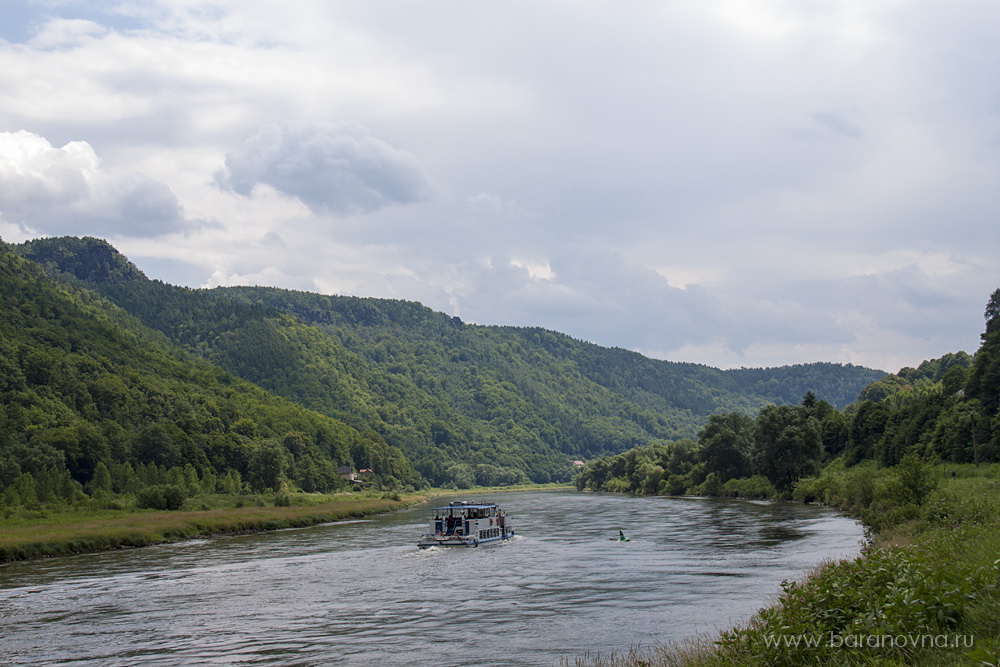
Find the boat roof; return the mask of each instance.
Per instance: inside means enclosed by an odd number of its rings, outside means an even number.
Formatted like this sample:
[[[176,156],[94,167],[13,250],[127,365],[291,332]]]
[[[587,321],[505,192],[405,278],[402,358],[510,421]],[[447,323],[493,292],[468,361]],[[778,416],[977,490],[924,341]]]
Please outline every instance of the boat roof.
[[[457,502],[444,506],[431,508],[434,510],[467,509],[487,509],[497,507],[497,503],[473,503]]]

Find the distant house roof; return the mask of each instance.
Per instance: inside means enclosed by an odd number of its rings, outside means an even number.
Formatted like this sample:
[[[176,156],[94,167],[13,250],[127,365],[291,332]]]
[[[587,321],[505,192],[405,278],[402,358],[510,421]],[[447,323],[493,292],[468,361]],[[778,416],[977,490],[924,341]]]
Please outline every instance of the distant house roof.
[[[353,468],[350,466],[340,466],[337,470],[338,474],[348,474],[353,473]]]
[[[361,469],[360,471],[359,469],[359,474],[374,473],[374,470],[372,469]]]
[[[573,463],[573,465],[578,467],[586,465],[585,464],[583,461],[579,460],[574,460]]]

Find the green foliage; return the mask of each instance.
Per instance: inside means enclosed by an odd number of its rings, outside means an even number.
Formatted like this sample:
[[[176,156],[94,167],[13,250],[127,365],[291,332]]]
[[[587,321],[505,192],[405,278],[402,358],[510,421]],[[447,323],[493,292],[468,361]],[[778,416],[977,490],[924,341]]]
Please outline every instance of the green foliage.
[[[726,497],[734,497],[752,499],[770,499],[779,497],[778,491],[768,479],[762,475],[755,475],[751,477],[740,479],[730,479],[722,486],[720,495]]]
[[[923,505],[928,496],[939,485],[939,476],[932,466],[921,460],[914,452],[907,453],[895,468],[896,485],[893,491],[895,495],[894,499],[897,504],[904,504]]]
[[[761,396],[765,401],[758,408],[765,404],[786,405],[798,404],[804,396],[810,393],[816,398],[822,398],[835,407],[843,408],[857,400],[860,387],[855,383],[860,379],[863,387],[886,376],[884,372],[855,366],[826,363],[815,363],[806,365],[795,365],[778,368],[758,369],[738,369],[725,372],[737,380],[740,390],[748,394]]]
[[[459,489],[467,489],[476,486],[474,467],[469,464],[454,464],[445,470],[445,476],[449,487]]]
[[[136,267],[105,241],[91,237],[62,237],[56,244],[47,238],[24,242],[19,249],[22,255],[35,258],[44,266],[49,273],[65,279],[81,282],[121,282],[145,280],[145,275]]]
[[[624,350],[602,348],[541,329],[471,326],[411,302],[337,297],[266,288],[184,289],[149,280],[106,243],[95,239],[41,239],[17,247],[17,252],[42,264],[55,276],[97,291],[123,309],[114,318],[134,317],[176,345],[270,391],[337,420],[366,435],[378,433],[377,449],[360,456],[344,442],[315,442],[327,459],[371,468],[411,486],[423,482],[407,466],[406,457],[433,484],[464,484],[465,477],[445,474],[453,465],[492,466],[509,472],[481,472],[477,477],[544,482],[570,479],[573,461],[693,436],[711,413],[725,410],[751,413],[769,401],[781,402],[810,388],[842,405],[882,372],[831,364],[732,371],[652,360]],[[226,420],[208,462],[218,474],[231,467],[246,473],[247,453],[239,437],[257,440],[280,435],[256,418]],[[166,448],[143,446],[142,456],[161,465],[174,465],[203,449],[189,430],[179,425],[194,446],[176,433],[151,432],[145,446],[162,439]],[[290,482],[316,489],[331,482],[320,458],[311,454],[305,462],[291,461],[287,472]],[[99,409],[117,411],[135,390],[111,378],[96,378],[92,394]],[[82,457],[78,477],[85,482],[94,457]],[[382,444],[405,453],[405,458],[386,454]],[[378,460],[369,467],[357,459]]]
[[[615,456],[602,458],[586,464],[578,473],[574,483],[581,490],[650,494],[681,495],[703,483],[706,478],[704,463],[700,463],[699,445],[693,441],[684,439],[672,443],[635,448]]]
[[[762,408],[755,419],[738,413],[712,415],[700,433],[697,453],[683,465],[666,470],[661,450],[638,448],[627,454],[592,461],[577,475],[576,486],[581,489],[640,493],[690,493],[752,497],[786,497],[838,506],[861,518],[875,532],[916,518],[939,480],[929,460],[955,464],[1000,461],[1000,327],[993,325],[983,335],[983,344],[974,359],[963,353],[950,354],[874,382],[861,395],[863,399],[841,412],[809,390],[799,405],[770,405]],[[768,485],[752,484],[743,480],[754,477],[766,478]],[[992,296],[987,318],[995,308]]]
[[[849,475],[845,470],[870,459],[889,469],[912,455],[956,463],[995,460],[1000,454],[1000,336],[992,306],[987,305],[987,331],[975,359],[958,352],[887,377],[878,371],[828,364],[731,371],[651,360],[624,350],[602,348],[541,329],[471,326],[411,302],[327,296],[267,288],[184,289],[149,280],[106,242],[88,239],[39,239],[16,249],[44,266],[59,283],[5,247],[0,252],[0,283],[4,296],[0,326],[0,488],[12,487],[22,474],[31,475],[38,503],[79,498],[84,484],[93,493],[110,494],[137,493],[143,486],[174,483],[191,495],[220,489],[333,491],[346,485],[335,472],[338,465],[375,470],[370,479],[379,489],[434,484],[463,487],[569,480],[573,459],[591,460],[577,478],[580,488],[647,493],[771,493],[764,484],[738,481],[764,476],[780,496],[836,496],[832,477],[816,476],[821,464],[843,454],[843,484],[865,484],[867,467]],[[921,503],[893,500],[910,487],[899,479],[857,489],[908,513]],[[33,497],[25,477],[10,498]],[[865,383],[874,381],[859,402],[840,411]]]
[[[830,564],[806,582],[786,582],[778,604],[759,613],[746,627],[723,633],[718,656],[726,664],[784,666],[811,664],[867,664],[869,660],[883,664],[896,660],[909,665],[928,643],[921,636],[932,637],[948,633],[949,639],[964,626],[970,606],[986,592],[996,594],[997,570],[977,565],[957,567],[934,548],[887,548],[858,559]]]
[[[753,469],[768,478],[779,490],[790,490],[800,478],[817,472],[822,455],[821,432],[817,421],[804,406],[767,406],[760,411],[754,426]]]
[[[109,495],[113,493],[112,480],[110,472],[104,462],[100,460],[97,464],[93,475],[88,485],[88,492],[92,495],[100,494]]]
[[[278,491],[286,482],[286,474],[288,467],[287,451],[274,441],[265,441],[257,444],[252,451],[248,466],[248,481],[252,490],[262,493]]]
[[[259,474],[261,463],[252,456],[263,442],[280,442],[288,465],[281,472],[292,482],[317,491],[334,490],[343,486],[335,467],[360,457],[379,462],[380,472],[416,486],[423,481],[399,449],[369,439],[342,422],[313,412],[269,393],[183,351],[112,304],[78,287],[82,280],[147,283],[141,273],[127,268],[119,254],[98,247],[94,253],[83,252],[80,267],[71,262],[79,248],[54,258],[48,265],[73,284],[55,282],[34,265],[0,247],[0,438],[0,490],[7,506],[31,506],[53,502],[84,503],[87,493],[104,498],[117,494],[137,494],[142,487],[170,483],[182,487],[188,495],[214,491],[219,484],[238,494],[254,463]],[[289,433],[299,433],[299,439],[280,440]]]
[[[723,496],[723,483],[718,473],[712,472],[706,476],[704,481],[691,489],[691,494],[696,495],[714,497]]]
[[[974,526],[989,526],[996,517],[1000,517],[1000,490],[996,481],[979,478],[959,479],[955,482],[946,481],[930,494],[924,503],[922,515],[928,523],[935,527],[951,529]]]
[[[180,510],[185,500],[185,494],[183,488],[175,484],[158,484],[145,487],[139,491],[136,501],[136,506],[141,509],[172,510]]]
[[[36,481],[30,473],[21,473],[4,491],[4,504],[10,506],[20,505],[29,508],[35,508],[39,507],[38,487]]]
[[[710,415],[708,425],[698,434],[702,449],[702,457],[709,469],[718,475],[723,482],[730,479],[746,477],[751,473],[751,456],[754,440],[754,419],[740,413],[731,413],[724,415]]]
[[[986,330],[987,334],[992,333],[1000,328],[1000,287],[991,294],[984,313],[984,317],[986,321]]]

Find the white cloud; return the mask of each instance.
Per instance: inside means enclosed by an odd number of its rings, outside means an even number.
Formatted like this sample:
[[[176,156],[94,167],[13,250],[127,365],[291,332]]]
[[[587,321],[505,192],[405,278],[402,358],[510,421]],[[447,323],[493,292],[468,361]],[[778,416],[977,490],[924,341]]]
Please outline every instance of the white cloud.
[[[83,141],[71,142],[60,148],[53,147],[45,138],[26,131],[0,133],[0,213],[6,221],[51,234],[123,234],[137,236],[153,236],[173,232],[184,226],[180,205],[168,186],[136,172],[107,171],[91,146]]]
[[[429,179],[412,156],[371,135],[367,128],[356,122],[317,124],[289,121],[266,125],[245,141],[240,148],[226,155],[225,168],[218,177],[223,186],[244,195],[249,195],[257,184],[266,184],[286,194],[297,197],[315,211],[321,213],[328,211],[341,214],[369,213],[388,205],[413,203],[428,198],[432,191]]]
[[[194,285],[263,282],[302,289],[413,299],[477,322],[548,326],[581,338],[675,359],[731,366],[830,360],[893,368],[977,344],[983,304],[998,281],[1000,144],[998,58],[992,33],[1000,8],[993,0],[885,0],[641,2],[619,5],[516,0],[499,7],[481,4],[296,2],[277,10],[271,0],[164,0],[146,3],[19,3],[38,12],[0,34],[25,37],[0,43],[0,130],[8,130],[0,170],[0,229],[8,239],[37,232],[109,235],[153,275]],[[187,225],[186,214],[214,224]]]
[[[510,265],[526,270],[531,278],[537,280],[553,281],[557,277],[547,260],[529,259],[510,259]]]

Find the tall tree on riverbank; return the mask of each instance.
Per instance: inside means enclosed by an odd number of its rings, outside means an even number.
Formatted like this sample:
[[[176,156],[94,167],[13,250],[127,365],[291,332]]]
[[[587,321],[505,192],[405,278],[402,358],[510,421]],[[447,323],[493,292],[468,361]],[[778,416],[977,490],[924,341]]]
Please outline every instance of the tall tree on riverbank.
[[[699,434],[702,459],[709,470],[716,473],[722,482],[735,478],[748,477],[752,472],[751,458],[754,441],[754,420],[750,416],[734,412],[723,415],[710,415],[708,424]]]
[[[993,458],[1000,450],[1000,289],[996,289],[991,295],[984,314],[986,319],[986,329],[981,337],[983,342],[970,370],[965,387],[965,393],[968,399],[977,401],[981,407],[977,416],[971,418],[970,429],[974,439],[975,453],[977,462],[984,457]],[[980,450],[981,445],[985,451]]]
[[[800,478],[817,473],[823,452],[821,433],[818,421],[809,415],[808,409],[802,406],[766,406],[759,412],[754,428],[754,449],[753,454],[754,468],[766,477],[779,489],[791,489]]]

